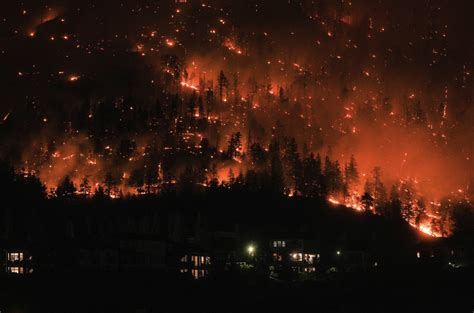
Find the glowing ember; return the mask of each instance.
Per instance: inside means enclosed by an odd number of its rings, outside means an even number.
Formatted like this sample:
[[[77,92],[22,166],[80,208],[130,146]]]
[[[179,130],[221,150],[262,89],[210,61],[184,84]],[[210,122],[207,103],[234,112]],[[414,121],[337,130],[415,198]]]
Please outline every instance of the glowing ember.
[[[174,47],[176,43],[175,42],[175,41],[170,39],[166,39],[165,42],[168,47]]]

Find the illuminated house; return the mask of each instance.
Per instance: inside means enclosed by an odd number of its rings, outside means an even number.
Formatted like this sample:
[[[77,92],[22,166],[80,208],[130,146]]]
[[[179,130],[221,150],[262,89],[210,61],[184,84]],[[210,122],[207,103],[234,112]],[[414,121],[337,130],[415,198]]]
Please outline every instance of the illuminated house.
[[[29,274],[33,272],[32,260],[32,256],[26,251],[22,250],[6,250],[5,253],[5,257],[6,262],[5,267],[7,273],[13,274],[24,275]]]
[[[320,255],[316,253],[317,249],[315,242],[306,240],[294,239],[275,239],[270,241],[271,264],[270,268],[272,272],[277,272],[285,267],[296,273],[311,273],[316,271],[316,266],[320,259]]]
[[[211,258],[209,254],[196,247],[192,248],[188,247],[187,251],[180,259],[180,273],[190,276],[195,279],[200,279],[204,278],[208,276],[211,263]]]

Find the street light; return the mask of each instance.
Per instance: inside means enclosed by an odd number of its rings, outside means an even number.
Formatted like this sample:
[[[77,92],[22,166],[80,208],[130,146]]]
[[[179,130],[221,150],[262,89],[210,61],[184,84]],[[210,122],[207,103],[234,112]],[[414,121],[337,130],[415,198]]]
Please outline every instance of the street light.
[[[250,256],[253,256],[255,252],[256,249],[254,245],[250,244],[252,245],[250,245],[247,247],[247,251]]]
[[[336,253],[339,257],[341,255],[341,251],[337,250],[339,251],[336,251]]]

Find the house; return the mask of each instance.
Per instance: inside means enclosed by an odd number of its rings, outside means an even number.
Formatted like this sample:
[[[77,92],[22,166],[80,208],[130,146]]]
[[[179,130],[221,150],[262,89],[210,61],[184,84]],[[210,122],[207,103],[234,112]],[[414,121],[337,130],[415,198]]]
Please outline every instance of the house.
[[[6,273],[11,274],[24,275],[33,273],[34,269],[33,262],[33,258],[32,254],[30,254],[28,250],[18,249],[8,249],[4,251],[5,257],[5,269]]]
[[[271,258],[270,265],[270,272],[279,272],[285,268],[290,269],[295,273],[311,273],[316,272],[317,266],[320,259],[320,255],[318,252],[317,242],[312,240],[296,239],[271,239],[269,245],[269,249]]]
[[[181,248],[181,254],[179,268],[179,272],[184,275],[190,277],[194,279],[202,279],[208,277],[210,271],[211,263],[211,258],[210,253],[198,246],[193,244],[187,244]]]

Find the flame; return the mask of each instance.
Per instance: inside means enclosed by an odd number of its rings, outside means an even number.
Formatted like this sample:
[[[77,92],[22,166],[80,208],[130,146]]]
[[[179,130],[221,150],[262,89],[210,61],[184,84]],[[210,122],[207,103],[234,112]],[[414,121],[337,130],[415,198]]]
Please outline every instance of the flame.
[[[328,197],[328,202],[330,202],[332,204],[337,205],[341,205],[341,203],[337,200],[331,197],[329,199]]]
[[[411,226],[417,229],[423,233],[429,236],[437,238],[441,238],[444,236],[438,232],[434,231],[431,226],[427,223],[424,223],[420,224],[417,228],[417,225],[413,223],[409,223]]]
[[[170,39],[166,39],[165,42],[167,46],[172,48],[173,47],[174,47],[176,43],[175,42],[175,41]]]
[[[226,47],[229,51],[234,52],[239,55],[243,55],[244,54],[243,49],[238,46],[235,42],[235,41],[229,38],[228,38],[224,41],[223,46]]]
[[[328,197],[327,201],[331,204],[338,206],[343,205],[348,208],[360,212],[365,211],[356,193],[354,193],[351,197],[347,198],[345,202],[342,202],[333,197]],[[444,236],[437,231],[433,230],[429,222],[424,222],[417,226],[414,222],[409,222],[409,225],[417,229],[423,233],[432,237],[440,238]],[[428,214],[429,217],[435,218],[439,218],[436,215]],[[374,208],[372,206],[369,210],[373,212]]]
[[[182,83],[181,81],[181,86],[197,91],[200,89],[198,87],[183,81]]]

